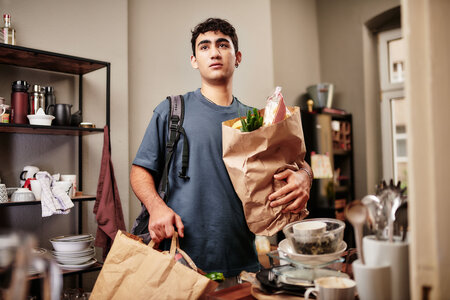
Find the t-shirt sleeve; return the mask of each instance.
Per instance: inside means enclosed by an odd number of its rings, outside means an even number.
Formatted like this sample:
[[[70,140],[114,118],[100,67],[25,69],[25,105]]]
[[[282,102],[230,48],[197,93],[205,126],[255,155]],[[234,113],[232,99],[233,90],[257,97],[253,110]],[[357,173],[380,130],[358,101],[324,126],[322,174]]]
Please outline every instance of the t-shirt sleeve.
[[[153,115],[144,135],[143,139],[132,164],[146,168],[158,174],[162,171],[164,160],[164,151],[167,127],[167,117],[164,111],[164,102],[154,110]]]

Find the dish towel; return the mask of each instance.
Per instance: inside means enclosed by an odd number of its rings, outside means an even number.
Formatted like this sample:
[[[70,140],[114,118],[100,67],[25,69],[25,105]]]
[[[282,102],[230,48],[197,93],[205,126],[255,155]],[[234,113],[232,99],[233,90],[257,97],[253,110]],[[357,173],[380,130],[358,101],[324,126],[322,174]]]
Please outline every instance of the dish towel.
[[[42,217],[46,217],[50,216],[54,214],[68,214],[70,210],[74,205],[71,199],[63,189],[53,186],[56,181],[48,172],[42,171],[36,174],[36,179],[40,182],[41,188],[41,197]]]
[[[126,231],[121,204],[117,184],[115,179],[113,165],[111,159],[109,133],[108,126],[104,126],[104,141],[101,166],[97,189],[97,195],[94,207],[94,212],[98,225],[95,242],[95,246],[103,248],[103,259],[105,259],[109,251],[118,230]]]

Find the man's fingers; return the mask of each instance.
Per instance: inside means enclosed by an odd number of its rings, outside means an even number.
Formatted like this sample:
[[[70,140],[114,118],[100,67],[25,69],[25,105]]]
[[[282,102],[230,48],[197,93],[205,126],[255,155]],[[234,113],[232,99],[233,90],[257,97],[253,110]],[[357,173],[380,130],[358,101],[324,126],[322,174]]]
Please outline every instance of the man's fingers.
[[[165,238],[171,238],[173,236],[174,232],[174,228],[172,224],[166,224],[164,227]]]
[[[175,218],[175,224],[177,228],[177,231],[180,237],[183,238],[184,236],[184,225],[182,221],[180,216],[178,215],[176,215]]]

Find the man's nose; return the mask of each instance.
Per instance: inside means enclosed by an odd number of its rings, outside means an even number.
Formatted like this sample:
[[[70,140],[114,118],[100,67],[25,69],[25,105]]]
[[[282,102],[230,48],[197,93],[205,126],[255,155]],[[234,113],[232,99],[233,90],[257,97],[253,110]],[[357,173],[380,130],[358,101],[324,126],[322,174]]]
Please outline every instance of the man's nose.
[[[220,58],[221,56],[220,49],[217,47],[214,46],[209,49],[211,49],[210,56],[211,54],[211,58]]]

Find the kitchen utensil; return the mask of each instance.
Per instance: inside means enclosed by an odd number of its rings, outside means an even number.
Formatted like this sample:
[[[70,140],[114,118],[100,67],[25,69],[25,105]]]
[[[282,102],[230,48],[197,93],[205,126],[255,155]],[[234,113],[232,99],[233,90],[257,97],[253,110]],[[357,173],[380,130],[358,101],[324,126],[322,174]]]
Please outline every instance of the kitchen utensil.
[[[28,101],[28,92],[29,84],[23,80],[13,81],[12,85],[11,104],[12,114],[11,123],[20,124],[28,124],[27,117],[29,108]]]
[[[387,299],[410,299],[409,295],[409,244],[406,242],[401,242],[400,237],[395,237],[395,242],[393,243],[386,240],[378,240],[374,235],[363,237],[363,250],[365,254],[365,262],[367,266],[372,267],[389,265],[391,269],[391,283],[392,295]]]
[[[55,117],[51,115],[46,115],[41,107],[40,107],[36,113],[37,114],[27,115],[27,116],[31,125],[39,125],[50,126],[52,122],[53,119],[55,119]]]
[[[71,109],[72,105],[70,104],[62,104],[58,103],[60,104],[52,104],[47,107],[47,109],[46,113],[48,114],[52,107],[53,109],[54,107],[54,117],[55,115],[54,125],[61,126],[68,126],[70,125],[71,115]]]
[[[360,201],[367,207],[368,213],[368,223],[369,227],[372,231],[376,231],[378,226],[377,222],[378,222],[377,214],[380,209],[380,200],[377,196],[373,195],[367,195]]]
[[[392,299],[391,292],[391,270],[390,265],[386,264],[385,265],[369,266],[366,264],[362,264],[360,260],[355,260],[352,264],[352,268],[357,287],[358,296],[360,300],[369,300]]]
[[[401,230],[401,241],[405,241],[407,235],[408,225],[408,216],[407,214],[408,204],[407,202],[403,202],[399,207],[396,212],[395,214],[396,218],[396,221],[399,226]]]
[[[345,225],[345,223],[336,219],[320,218],[314,219],[315,218],[290,223],[283,228],[283,232],[294,248],[296,253],[308,255],[312,254],[315,255],[333,253],[337,251],[342,242]],[[321,222],[326,224],[326,230],[308,231],[311,233],[305,235],[294,232],[294,228],[300,223],[307,223],[310,222],[315,222],[313,223]]]
[[[390,230],[389,235],[389,241],[392,242],[393,242],[394,230],[394,222],[396,219],[396,213],[402,202],[403,201],[399,194],[393,199],[391,210],[389,216],[389,226]]]
[[[364,258],[362,248],[362,230],[363,226],[367,219],[368,212],[366,207],[360,200],[355,200],[347,205],[345,209],[345,215],[354,228],[356,244],[357,248],[358,256],[362,264],[364,264]]]

